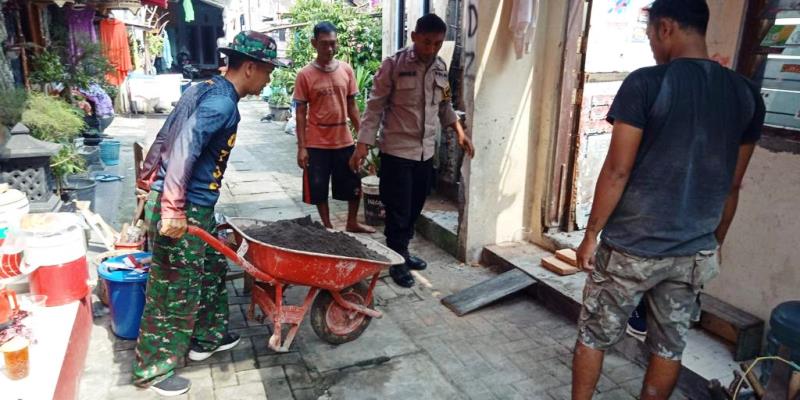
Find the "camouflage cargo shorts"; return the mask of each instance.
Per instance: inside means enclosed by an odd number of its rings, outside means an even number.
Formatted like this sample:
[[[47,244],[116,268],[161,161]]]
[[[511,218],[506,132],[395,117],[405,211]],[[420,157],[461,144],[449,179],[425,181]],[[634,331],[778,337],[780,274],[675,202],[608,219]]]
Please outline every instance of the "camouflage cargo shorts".
[[[680,360],[686,344],[685,338],[692,321],[697,321],[700,313],[699,294],[703,286],[719,273],[717,250],[699,252],[695,256],[651,258],[639,257],[620,252],[602,244],[596,254],[595,270],[588,275],[583,296],[583,304],[579,320],[579,341],[588,347],[604,350],[616,344],[623,337],[629,317],[644,296],[647,300],[647,333],[646,344],[652,353],[669,360]]]

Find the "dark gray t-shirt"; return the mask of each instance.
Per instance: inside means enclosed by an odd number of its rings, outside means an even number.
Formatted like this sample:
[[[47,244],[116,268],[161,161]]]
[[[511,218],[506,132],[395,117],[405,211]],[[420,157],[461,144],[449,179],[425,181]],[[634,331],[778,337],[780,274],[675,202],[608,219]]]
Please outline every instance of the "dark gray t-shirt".
[[[689,256],[703,250],[713,250],[717,245],[714,233],[721,219],[724,205],[731,188],[740,145],[755,142],[759,139],[765,111],[758,89],[744,77],[710,60],[698,59],[676,59],[668,64],[638,69],[625,79],[608,113],[608,122],[620,121],[644,130],[642,139],[629,180],[622,197],[601,235],[601,240],[615,249],[641,257],[664,257]]]

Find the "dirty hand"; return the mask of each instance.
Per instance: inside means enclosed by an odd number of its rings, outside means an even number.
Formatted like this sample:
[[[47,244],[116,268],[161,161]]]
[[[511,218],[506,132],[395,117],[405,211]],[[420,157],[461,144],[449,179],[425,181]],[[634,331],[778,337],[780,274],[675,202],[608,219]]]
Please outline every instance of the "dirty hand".
[[[356,173],[358,172],[362,164],[368,153],[368,149],[366,144],[358,143],[356,148],[351,157],[349,164],[351,170]]]
[[[474,157],[475,152],[473,144],[470,138],[463,134],[458,136],[458,144],[470,158]]]
[[[161,220],[160,225],[160,234],[171,238],[178,239],[182,237],[186,233],[187,229],[187,222],[186,218],[166,218]]]
[[[595,264],[595,254],[597,246],[597,240],[596,236],[587,232],[581,244],[576,251],[578,268],[586,272],[590,272],[594,270]]]
[[[300,147],[302,148],[298,148],[297,161],[298,165],[301,169],[305,169],[308,165],[309,161],[309,156],[308,152],[306,148]]]

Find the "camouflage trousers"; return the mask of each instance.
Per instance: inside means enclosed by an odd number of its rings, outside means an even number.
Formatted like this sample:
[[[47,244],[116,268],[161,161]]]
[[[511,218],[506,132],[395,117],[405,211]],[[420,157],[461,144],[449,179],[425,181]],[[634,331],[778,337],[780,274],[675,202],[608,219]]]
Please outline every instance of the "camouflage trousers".
[[[623,337],[629,317],[644,296],[647,300],[647,330],[646,343],[651,353],[669,360],[680,360],[686,344],[686,335],[692,322],[699,318],[699,294],[704,284],[716,276],[719,270],[716,251],[702,251],[693,256],[680,257],[644,258],[623,253],[602,244],[596,254],[595,270],[588,275],[584,291],[583,304],[578,323],[578,340],[588,347],[604,350],[616,344]]]
[[[218,347],[227,331],[228,321],[228,302],[225,278],[228,266],[223,256],[199,239],[188,234],[177,240],[159,235],[157,225],[161,218],[160,195],[156,192],[152,192],[145,209],[153,259],[148,279],[146,301],[140,327],[133,372],[135,385],[146,386],[171,376],[179,363],[187,353],[193,340],[206,349]],[[214,207],[203,207],[187,204],[185,212],[189,224],[198,226],[210,232],[215,230]]]

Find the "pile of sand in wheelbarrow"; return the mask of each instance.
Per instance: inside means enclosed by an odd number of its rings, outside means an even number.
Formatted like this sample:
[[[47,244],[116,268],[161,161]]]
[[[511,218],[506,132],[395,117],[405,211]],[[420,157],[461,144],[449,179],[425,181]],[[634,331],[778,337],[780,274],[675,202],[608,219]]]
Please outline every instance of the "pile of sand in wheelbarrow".
[[[313,221],[308,216],[303,218],[270,222],[266,222],[264,225],[242,229],[245,234],[258,241],[275,246],[293,250],[337,256],[373,260],[384,262],[389,261],[386,257],[370,249],[355,238],[342,232],[330,232],[322,224]]]

